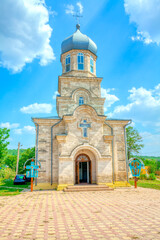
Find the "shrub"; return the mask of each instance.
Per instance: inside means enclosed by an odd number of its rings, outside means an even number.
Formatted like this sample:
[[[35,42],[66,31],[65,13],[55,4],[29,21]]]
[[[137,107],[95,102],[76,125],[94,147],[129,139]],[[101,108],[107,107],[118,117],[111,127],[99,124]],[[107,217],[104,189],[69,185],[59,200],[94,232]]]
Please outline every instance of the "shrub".
[[[140,175],[139,179],[143,180],[148,178],[147,177],[146,174],[140,174]]]
[[[15,170],[14,172],[11,168],[3,168],[5,169],[0,169],[0,178],[5,179],[13,179],[14,178],[16,173],[15,174]]]
[[[150,165],[148,169],[149,173],[154,173],[155,174],[156,169],[156,165]]]
[[[150,173],[148,178],[146,179],[151,180],[156,180],[156,177],[154,173]]]

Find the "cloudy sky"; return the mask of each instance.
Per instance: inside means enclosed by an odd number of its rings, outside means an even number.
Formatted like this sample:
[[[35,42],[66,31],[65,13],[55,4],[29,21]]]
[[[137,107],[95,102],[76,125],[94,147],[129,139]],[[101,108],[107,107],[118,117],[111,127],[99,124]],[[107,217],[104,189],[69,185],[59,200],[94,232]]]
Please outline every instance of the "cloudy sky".
[[[10,148],[16,148],[19,140],[24,148],[31,147],[35,145],[35,132],[31,117],[39,117],[56,116],[56,98],[58,83],[58,75],[61,75],[60,52],[61,54],[61,42],[75,31],[76,20],[72,15],[78,12],[84,16],[80,20],[82,34],[86,34],[96,43],[98,48],[97,71],[97,76],[103,77],[102,88],[102,96],[106,97],[105,108],[105,113],[109,118],[132,119],[132,125],[138,129],[144,140],[145,147],[140,153],[144,155],[149,155],[160,156],[160,30],[159,26],[160,18],[160,0],[114,0],[83,0],[79,1],[69,0],[15,0],[2,0],[0,3],[0,84],[0,105],[1,109],[0,122],[0,127],[6,127],[11,129],[10,140]]]

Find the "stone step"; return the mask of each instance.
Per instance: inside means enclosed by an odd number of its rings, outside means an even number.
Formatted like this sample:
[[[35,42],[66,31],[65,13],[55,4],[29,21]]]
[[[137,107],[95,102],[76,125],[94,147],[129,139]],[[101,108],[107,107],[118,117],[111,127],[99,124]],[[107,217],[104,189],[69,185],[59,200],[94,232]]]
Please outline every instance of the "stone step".
[[[85,189],[81,188],[77,189],[69,189],[65,188],[64,191],[65,192],[77,192],[92,191],[111,191],[115,189],[107,188],[108,189],[102,188],[91,188]]]
[[[67,186],[68,188],[73,187],[109,187],[107,185],[103,184],[97,185],[99,184],[91,184],[79,183],[81,184],[69,185]]]
[[[98,188],[96,189],[101,188],[110,188],[108,186],[104,185],[76,185],[72,186],[67,186],[67,189],[74,189],[79,188],[77,189],[82,188],[84,189],[85,187],[86,189],[91,188]]]
[[[64,192],[73,192],[88,191],[110,191],[114,190],[114,189],[107,187],[109,186],[103,185],[98,185],[94,184],[94,185],[89,184],[87,185],[79,185],[69,186],[64,189]]]

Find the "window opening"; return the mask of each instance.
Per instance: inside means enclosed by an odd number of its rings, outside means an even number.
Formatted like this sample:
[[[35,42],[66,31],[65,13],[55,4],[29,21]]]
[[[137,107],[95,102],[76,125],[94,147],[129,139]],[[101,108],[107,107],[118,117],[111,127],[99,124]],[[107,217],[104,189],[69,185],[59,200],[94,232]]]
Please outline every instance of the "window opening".
[[[93,73],[94,67],[94,63],[92,55],[90,58],[90,72]]]
[[[84,70],[84,54],[82,53],[78,53],[77,58],[78,71],[79,70]]]
[[[66,58],[66,72],[70,71],[70,55],[67,55]]]
[[[84,104],[84,100],[83,97],[79,97],[79,105],[83,105]]]

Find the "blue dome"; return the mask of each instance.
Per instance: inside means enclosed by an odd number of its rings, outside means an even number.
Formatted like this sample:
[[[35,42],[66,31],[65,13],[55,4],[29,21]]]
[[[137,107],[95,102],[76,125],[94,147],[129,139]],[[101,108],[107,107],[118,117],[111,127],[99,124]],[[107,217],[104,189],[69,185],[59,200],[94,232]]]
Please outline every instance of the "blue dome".
[[[70,50],[75,49],[79,49],[88,50],[92,52],[92,53],[96,55],[97,51],[97,47],[95,43],[87,36],[81,33],[79,29],[80,29],[80,25],[77,24],[77,29],[75,33],[69,37],[64,40],[61,45],[61,52],[62,54]]]

